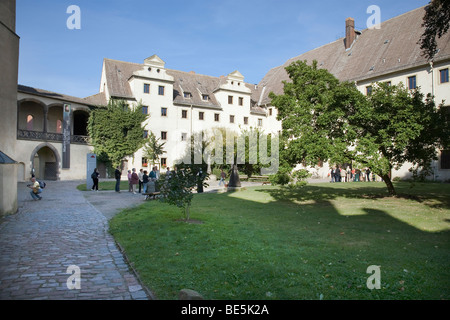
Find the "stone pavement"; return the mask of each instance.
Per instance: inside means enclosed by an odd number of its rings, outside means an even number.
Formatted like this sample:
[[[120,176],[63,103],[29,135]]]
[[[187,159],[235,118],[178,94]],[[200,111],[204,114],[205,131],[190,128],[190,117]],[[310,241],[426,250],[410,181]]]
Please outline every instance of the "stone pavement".
[[[0,299],[47,299],[56,300],[65,299],[94,300],[145,300],[153,298],[151,293],[142,286],[124,259],[108,230],[107,218],[85,199],[82,193],[75,188],[79,181],[61,182],[48,182],[41,201],[32,200],[25,183],[18,183],[18,199],[19,209],[18,213],[4,218],[0,225]],[[75,284],[76,272],[67,269],[73,265],[79,268],[80,289],[69,289],[70,285]],[[97,192],[98,197],[103,192]]]

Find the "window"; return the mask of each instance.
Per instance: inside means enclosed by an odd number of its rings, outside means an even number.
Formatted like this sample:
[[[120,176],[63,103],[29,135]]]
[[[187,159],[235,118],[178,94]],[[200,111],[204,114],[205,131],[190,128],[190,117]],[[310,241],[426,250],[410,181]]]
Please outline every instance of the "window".
[[[391,81],[387,81],[386,83],[389,87],[390,85],[391,87],[392,83]]]
[[[167,108],[162,107],[161,110],[161,115],[162,117],[166,117],[167,115]]]
[[[184,92],[184,98],[188,98],[188,99],[192,98],[192,94],[189,92]]]
[[[187,133],[181,133],[181,141],[186,141],[187,139]]]
[[[161,166],[163,167],[167,167],[167,158],[161,158]]]
[[[448,68],[446,69],[440,70],[440,81],[441,85],[443,83],[448,83],[449,81],[449,70]]]
[[[369,96],[372,94],[372,90],[373,90],[372,86],[366,86],[366,95]]]
[[[257,123],[259,124],[257,125],[261,127],[262,125],[262,121],[264,121],[260,118],[259,118]]]
[[[273,110],[272,112],[272,108],[269,108],[269,116],[272,116]]]
[[[219,122],[220,120],[220,114],[216,113],[214,115],[214,120],[215,122]]]
[[[161,140],[167,140],[167,132],[163,131],[161,131]]]
[[[62,134],[62,120],[60,120],[58,119],[56,123],[56,133],[60,134],[61,132]]]
[[[27,118],[27,122],[26,129],[31,131],[32,129],[33,131],[33,123],[34,117],[32,115],[28,115]]]
[[[450,150],[442,150],[441,153],[441,161],[440,165],[441,169],[450,169]]]
[[[238,102],[239,106],[243,106],[244,97],[243,99],[243,97],[239,97]]]
[[[230,123],[234,123],[235,117],[234,115],[230,115]]]
[[[233,104],[233,96],[228,96],[228,104]]]
[[[204,120],[204,112],[199,112],[199,120]]]
[[[148,106],[142,106],[142,110],[143,114],[148,114]]]
[[[147,167],[148,165],[148,159],[146,158],[142,158],[141,165],[142,163],[142,167]]]
[[[244,125],[248,125],[248,117],[244,117]]]
[[[143,91],[145,94],[149,94],[150,92],[150,84],[144,83],[144,86]]]
[[[209,101],[209,95],[205,94],[202,95],[202,100],[207,101]]]
[[[411,90],[416,89],[417,86],[416,81],[416,76],[410,76],[412,77],[408,77],[408,88]]]
[[[159,86],[158,89],[158,95],[164,95],[165,87],[163,86]]]
[[[143,137],[144,139],[148,138],[148,130],[144,130]]]
[[[187,117],[188,113],[187,110],[182,110],[182,117],[183,119],[187,119],[188,115]]]

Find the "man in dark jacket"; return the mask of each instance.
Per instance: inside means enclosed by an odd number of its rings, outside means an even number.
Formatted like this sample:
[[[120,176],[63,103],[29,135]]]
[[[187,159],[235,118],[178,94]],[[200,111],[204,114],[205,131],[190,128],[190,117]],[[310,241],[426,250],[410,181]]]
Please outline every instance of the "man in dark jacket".
[[[119,165],[117,168],[116,166],[115,173],[116,184],[115,187],[115,191],[120,193],[120,187],[121,173]]]

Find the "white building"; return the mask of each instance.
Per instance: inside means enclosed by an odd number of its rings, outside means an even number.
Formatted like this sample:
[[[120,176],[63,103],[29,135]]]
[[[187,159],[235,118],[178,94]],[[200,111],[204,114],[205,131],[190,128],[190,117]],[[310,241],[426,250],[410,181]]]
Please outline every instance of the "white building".
[[[438,50],[431,64],[423,56],[418,42],[424,30],[422,26],[425,9],[421,7],[381,23],[379,29],[368,29],[360,31],[355,30],[353,18],[349,18],[345,20],[346,37],[320,47],[288,60],[282,65],[270,70],[258,85],[260,96],[254,99],[259,101],[258,106],[270,109],[271,100],[267,95],[272,91],[277,94],[283,94],[283,81],[289,80],[285,67],[298,60],[311,62],[316,59],[320,68],[325,68],[340,80],[354,82],[362,93],[366,94],[371,91],[371,86],[377,82],[389,82],[396,85],[401,82],[410,89],[420,87],[420,91],[425,94],[430,93],[435,96],[435,101],[438,105],[444,100],[444,107],[450,112],[450,84],[449,79],[450,57],[450,32],[437,39]],[[439,150],[439,160],[433,163],[435,180],[450,180],[450,150]],[[392,171],[391,177],[407,178],[411,175],[409,171],[410,165],[405,164],[401,169]],[[312,169],[322,178],[326,177],[330,167],[325,163],[324,166]]]
[[[104,59],[101,78],[100,93],[104,95],[104,104],[111,99],[122,99],[127,101],[130,106],[142,103],[145,112],[150,115],[145,125],[146,131],[152,131],[162,142],[166,142],[164,148],[166,152],[161,158],[161,166],[173,166],[175,162],[181,158],[186,149],[186,144],[193,134],[218,128],[224,128],[239,133],[241,129],[260,128],[266,133],[277,133],[281,128],[281,123],[275,121],[269,122],[270,114],[265,108],[258,107],[251,97],[257,86],[243,82],[244,78],[239,71],[234,71],[227,76],[217,77],[197,74],[193,72],[184,72],[165,68],[165,62],[155,54],[140,64]],[[141,148],[128,162],[128,168],[140,168],[147,162]]]
[[[17,111],[11,111],[14,106],[9,102],[4,120],[6,131],[0,145],[0,150],[18,162],[17,176],[19,181],[27,180],[33,170],[38,177],[45,179],[86,179],[86,154],[92,151],[86,131],[86,124],[89,110],[96,105],[106,105],[109,99],[125,99],[131,106],[141,102],[150,116],[144,127],[166,142],[165,153],[161,159],[161,164],[170,167],[182,154],[191,135],[199,131],[225,127],[238,133],[242,129],[259,128],[268,133],[279,133],[282,124],[276,119],[277,112],[268,96],[271,91],[280,95],[283,91],[283,80],[289,80],[284,68],[296,60],[318,61],[321,68],[325,68],[342,81],[354,81],[361,92],[366,93],[374,82],[389,81],[393,84],[402,82],[411,88],[419,85],[421,92],[434,94],[436,102],[446,100],[445,107],[449,110],[450,94],[449,70],[450,66],[450,33],[445,34],[438,42],[438,51],[431,65],[422,55],[418,42],[423,32],[422,21],[425,11],[422,7],[381,23],[380,28],[355,31],[353,18],[345,21],[346,37],[312,50],[290,59],[280,66],[270,69],[258,85],[246,83],[243,75],[236,70],[226,76],[216,77],[168,69],[164,61],[155,54],[140,63],[104,59],[100,83],[99,93],[85,99],[23,86],[17,86]],[[62,135],[60,131],[63,104],[72,105],[70,168],[62,168]],[[434,165],[436,178],[440,180],[450,180],[450,150],[439,150],[439,159]],[[140,150],[128,160],[123,169],[142,168],[147,161]],[[392,173],[393,177],[409,177],[408,166]],[[315,169],[320,177],[326,177],[329,166],[325,164]],[[18,37],[3,27],[3,37],[11,37],[17,47]]]

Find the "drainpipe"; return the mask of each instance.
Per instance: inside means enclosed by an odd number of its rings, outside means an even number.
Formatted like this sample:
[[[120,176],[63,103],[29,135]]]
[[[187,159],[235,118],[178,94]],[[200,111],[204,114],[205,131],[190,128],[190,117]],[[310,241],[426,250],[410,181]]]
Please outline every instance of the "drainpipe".
[[[432,59],[429,63],[431,70],[431,80],[432,88],[432,92],[433,102],[434,100],[434,94],[435,96],[434,87],[434,73],[433,62]]]

